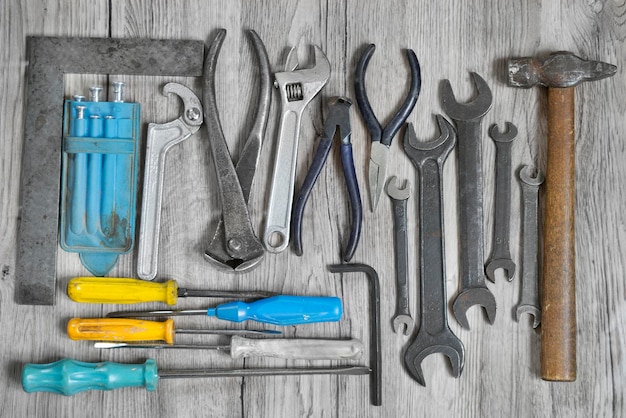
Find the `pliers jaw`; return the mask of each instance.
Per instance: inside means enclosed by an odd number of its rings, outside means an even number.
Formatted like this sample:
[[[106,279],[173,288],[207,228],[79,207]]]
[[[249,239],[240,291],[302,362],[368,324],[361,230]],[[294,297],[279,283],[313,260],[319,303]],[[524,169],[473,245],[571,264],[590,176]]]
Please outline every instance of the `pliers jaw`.
[[[371,147],[370,162],[368,174],[369,178],[370,202],[372,211],[375,211],[378,205],[385,184],[387,173],[387,163],[389,151],[389,148],[380,142],[372,142]]]
[[[323,138],[332,140],[337,132],[342,143],[351,143],[351,127],[349,119],[349,111],[352,104],[351,100],[346,97],[336,97],[330,100],[328,116],[324,125]]]

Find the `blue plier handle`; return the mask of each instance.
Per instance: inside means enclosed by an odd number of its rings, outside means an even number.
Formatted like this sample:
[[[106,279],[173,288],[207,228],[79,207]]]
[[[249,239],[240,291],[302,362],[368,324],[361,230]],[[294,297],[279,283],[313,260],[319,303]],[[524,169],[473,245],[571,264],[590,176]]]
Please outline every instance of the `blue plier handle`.
[[[302,223],[304,208],[314,185],[328,157],[337,130],[341,141],[341,158],[344,177],[349,194],[352,217],[351,230],[347,246],[343,254],[343,259],[346,263],[351,260],[358,245],[361,232],[362,220],[362,204],[353,159],[351,139],[351,127],[349,117],[349,110],[352,102],[346,97],[338,97],[332,99],[329,109],[328,116],[325,123],[323,135],[310,168],[305,178],[294,206],[292,214],[292,240],[295,252],[298,256],[302,255]]]

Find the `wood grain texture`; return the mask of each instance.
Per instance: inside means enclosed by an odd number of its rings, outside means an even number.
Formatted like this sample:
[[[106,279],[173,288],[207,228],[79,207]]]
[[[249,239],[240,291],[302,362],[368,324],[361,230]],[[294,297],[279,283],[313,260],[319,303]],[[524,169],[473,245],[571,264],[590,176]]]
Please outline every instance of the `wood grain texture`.
[[[622,1],[552,2],[533,0],[499,2],[494,0],[421,2],[403,1],[218,1],[118,0],[87,2],[72,0],[6,0],[0,6],[0,134],[0,267],[0,345],[4,360],[0,372],[0,411],[2,416],[57,417],[81,416],[106,417],[318,417],[519,416],[616,417],[626,415],[624,395],[626,378],[626,220],[623,207],[626,202],[625,87],[623,68],[626,64],[626,6]],[[489,327],[478,307],[467,312],[472,331],[462,330],[450,314],[450,326],[466,345],[465,369],[460,379],[451,378],[446,358],[436,354],[423,362],[427,387],[421,387],[404,372],[400,355],[410,339],[392,332],[391,318],[395,310],[392,216],[390,200],[384,195],[375,214],[369,210],[367,177],[369,138],[355,103],[352,115],[354,157],[365,210],[362,239],[353,261],[369,263],[380,273],[383,352],[383,407],[371,407],[367,377],[267,377],[161,381],[156,394],[139,389],[84,393],[70,398],[45,393],[25,394],[18,377],[24,362],[49,362],[66,356],[87,361],[139,362],[154,357],[161,368],[322,366],[339,362],[256,359],[237,360],[212,352],[95,351],[89,344],[67,340],[64,328],[68,317],[98,317],[119,307],[72,303],[64,293],[69,278],[88,274],[74,254],[57,251],[58,291],[55,307],[18,306],[13,302],[16,230],[18,225],[20,163],[24,120],[25,39],[26,35],[139,37],[211,40],[219,27],[229,30],[218,63],[216,90],[222,128],[235,161],[252,124],[258,86],[256,60],[244,30],[253,28],[265,42],[273,71],[282,70],[288,48],[297,44],[302,62],[310,62],[308,44],[317,44],[325,51],[332,65],[332,79],[303,115],[296,183],[298,188],[311,162],[322,127],[328,99],[339,94],[354,98],[353,75],[356,62],[367,43],[378,46],[367,71],[366,86],[374,111],[383,124],[389,121],[408,90],[409,69],[402,49],[413,48],[422,66],[422,92],[410,119],[421,141],[437,136],[433,114],[441,113],[440,80],[448,78],[459,100],[469,100],[474,92],[468,71],[476,71],[486,79],[493,91],[494,105],[483,121],[485,254],[490,254],[493,232],[495,148],[485,132],[490,124],[511,121],[520,129],[512,154],[514,168],[528,163],[545,171],[547,124],[546,90],[521,90],[506,86],[506,58],[563,50],[619,65],[617,76],[576,88],[576,237],[578,377],[575,383],[558,384],[542,381],[539,375],[540,337],[526,320],[518,324],[513,319],[520,292],[519,270],[512,284],[500,277],[490,286],[498,302],[497,322]],[[326,265],[338,262],[347,238],[350,214],[338,150],[334,148],[309,200],[304,217],[304,256],[298,257],[289,250],[277,255],[268,254],[256,270],[237,277],[216,271],[201,256],[216,227],[220,209],[216,178],[204,129],[167,153],[158,279],[173,278],[188,288],[261,289],[292,294],[339,295],[344,301],[344,318],[339,322],[285,328],[286,337],[357,337],[366,342],[363,363],[369,358],[368,291],[364,278],[328,274]],[[72,75],[66,77],[66,96],[85,91],[90,85],[118,80],[127,81],[127,100],[142,102],[143,138],[148,121],[162,123],[180,116],[181,105],[176,98],[162,96],[159,89],[167,81],[179,81],[201,94],[200,79],[184,78]],[[269,190],[280,107],[276,93],[250,201],[250,212],[255,230],[261,234]],[[458,289],[458,245],[455,155],[450,156],[444,170],[447,295],[450,302]],[[418,313],[417,203],[410,197],[408,213],[412,313]],[[409,180],[415,194],[416,174],[402,150],[402,130],[391,144],[389,174]],[[521,189],[514,183],[511,216],[511,252],[519,268],[520,252]],[[110,276],[135,276],[135,255],[122,256]],[[205,318],[182,318],[179,327],[223,326]],[[194,298],[179,301],[180,308],[202,308],[218,301]]]

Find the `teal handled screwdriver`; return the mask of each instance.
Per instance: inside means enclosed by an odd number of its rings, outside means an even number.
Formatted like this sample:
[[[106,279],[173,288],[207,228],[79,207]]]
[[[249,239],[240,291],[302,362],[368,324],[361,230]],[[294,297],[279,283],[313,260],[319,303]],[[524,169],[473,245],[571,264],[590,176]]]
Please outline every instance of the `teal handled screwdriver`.
[[[144,364],[127,364],[111,362],[92,363],[82,362],[71,359],[63,359],[56,362],[47,364],[26,364],[22,370],[22,387],[27,393],[38,392],[50,392],[70,396],[83,391],[94,390],[110,390],[127,387],[144,387],[149,391],[156,391],[158,379],[183,378],[234,377],[288,375],[309,375],[326,374],[349,375],[365,375],[370,373],[370,368],[362,366],[328,367],[322,368],[281,368],[273,369],[269,368],[249,369],[197,369],[163,370],[159,371],[155,360],[149,358]]]
[[[334,297],[294,296],[280,295],[249,302],[238,301],[221,304],[214,308],[195,310],[164,310],[142,311],[122,311],[109,313],[106,317],[113,318],[140,317],[167,317],[183,315],[200,315],[215,316],[220,319],[235,322],[242,322],[246,320],[253,320],[259,322],[282,326],[322,322],[339,321],[342,315],[342,304],[340,298]]]

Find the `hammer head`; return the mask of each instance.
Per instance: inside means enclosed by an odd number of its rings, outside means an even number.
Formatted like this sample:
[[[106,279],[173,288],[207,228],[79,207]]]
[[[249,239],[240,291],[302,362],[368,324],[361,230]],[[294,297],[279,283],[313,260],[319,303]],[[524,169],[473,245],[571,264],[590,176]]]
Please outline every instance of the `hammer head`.
[[[529,88],[537,84],[555,88],[564,88],[576,86],[582,82],[602,79],[614,75],[617,70],[617,66],[602,62],[585,60],[569,52],[563,51],[553,53],[543,60],[531,57],[510,59],[508,65],[509,85],[517,87]]]

